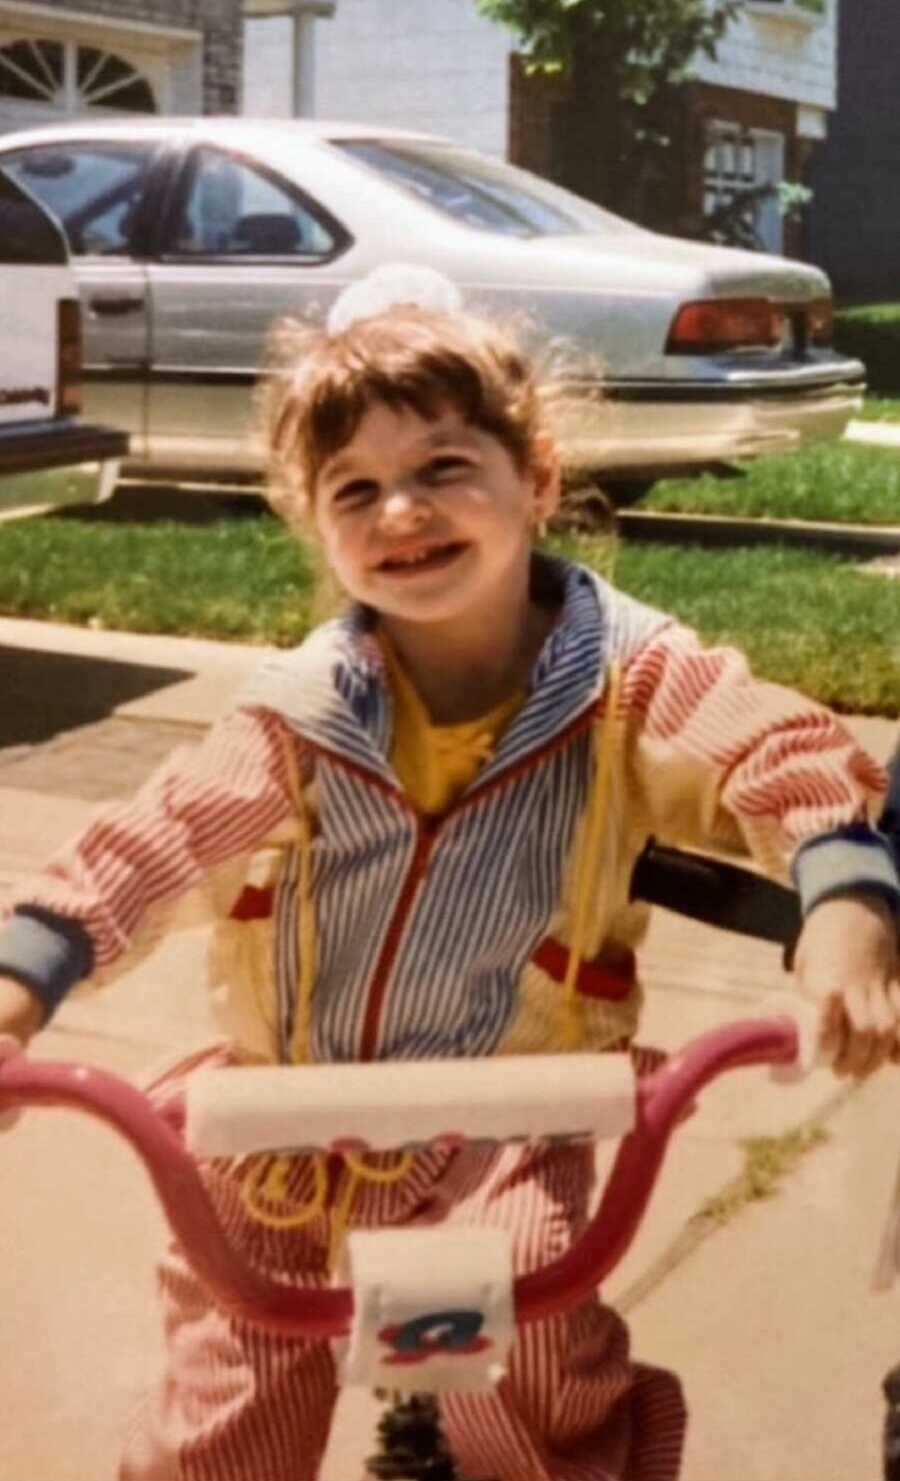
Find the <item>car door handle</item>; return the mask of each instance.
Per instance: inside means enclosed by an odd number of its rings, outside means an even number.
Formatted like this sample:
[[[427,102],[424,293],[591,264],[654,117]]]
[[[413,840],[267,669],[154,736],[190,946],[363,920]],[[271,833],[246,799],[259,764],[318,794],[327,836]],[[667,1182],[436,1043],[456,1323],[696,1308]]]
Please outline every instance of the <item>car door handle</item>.
[[[89,306],[93,314],[100,316],[114,316],[127,314],[142,309],[145,304],[145,297],[141,295],[124,295],[95,296],[89,299]]]

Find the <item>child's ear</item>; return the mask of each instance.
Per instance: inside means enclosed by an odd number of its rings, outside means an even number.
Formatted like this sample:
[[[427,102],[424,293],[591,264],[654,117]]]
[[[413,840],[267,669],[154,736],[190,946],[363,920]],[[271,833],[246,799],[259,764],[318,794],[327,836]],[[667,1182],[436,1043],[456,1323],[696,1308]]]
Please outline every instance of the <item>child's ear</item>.
[[[556,441],[549,432],[539,431],[532,440],[529,469],[533,486],[533,510],[536,523],[542,523],[552,517],[559,505],[561,493],[561,461]]]

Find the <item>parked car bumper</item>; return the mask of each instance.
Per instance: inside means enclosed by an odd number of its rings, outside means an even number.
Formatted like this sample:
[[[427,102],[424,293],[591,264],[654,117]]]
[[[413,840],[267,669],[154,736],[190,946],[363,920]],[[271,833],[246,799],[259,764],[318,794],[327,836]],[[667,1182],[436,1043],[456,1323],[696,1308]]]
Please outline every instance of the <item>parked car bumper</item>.
[[[99,503],[111,496],[117,481],[122,460],[128,452],[128,437],[123,433],[110,428],[86,425],[29,424],[26,429],[12,425],[0,429],[0,521],[71,505]]]
[[[659,477],[661,471],[691,470],[792,449],[810,442],[840,438],[849,421],[860,411],[865,388],[864,367],[852,361],[840,382],[788,372],[779,383],[767,376],[765,384],[753,385],[752,378],[738,376],[717,382],[690,385],[661,382],[617,382],[606,388],[605,403],[559,430],[573,466],[616,472],[632,478]]]

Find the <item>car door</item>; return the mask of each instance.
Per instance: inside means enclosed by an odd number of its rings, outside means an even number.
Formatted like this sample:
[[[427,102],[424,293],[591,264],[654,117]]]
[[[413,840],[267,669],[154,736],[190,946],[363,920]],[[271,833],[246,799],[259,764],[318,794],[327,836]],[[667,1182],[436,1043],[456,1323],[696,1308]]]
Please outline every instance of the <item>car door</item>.
[[[84,414],[90,419],[110,423],[130,433],[132,456],[139,460],[143,454],[146,435],[147,370],[149,358],[149,325],[146,266],[139,247],[141,217],[148,208],[148,196],[159,153],[158,144],[149,140],[103,140],[64,139],[0,153],[2,166],[53,212],[65,230],[83,307],[84,361]]]
[[[332,298],[335,284],[328,268],[350,243],[349,234],[329,212],[294,184],[257,160],[211,143],[201,143],[187,152],[148,272],[152,317],[152,358],[148,405],[149,460],[156,465],[224,478],[235,473],[260,472],[261,444],[254,431],[253,390],[271,324],[285,315],[301,316],[312,310],[323,290]]]

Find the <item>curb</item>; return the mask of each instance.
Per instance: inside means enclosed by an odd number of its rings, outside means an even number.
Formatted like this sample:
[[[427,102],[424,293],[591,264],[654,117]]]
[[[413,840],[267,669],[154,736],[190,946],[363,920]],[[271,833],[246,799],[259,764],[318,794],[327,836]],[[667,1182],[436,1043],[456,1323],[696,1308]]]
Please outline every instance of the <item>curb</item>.
[[[616,525],[623,538],[636,542],[692,543],[703,546],[722,547],[777,544],[798,548],[815,549],[851,556],[874,556],[900,553],[900,526],[879,527],[849,526],[834,523],[759,519],[660,512],[630,509],[616,511]]]

